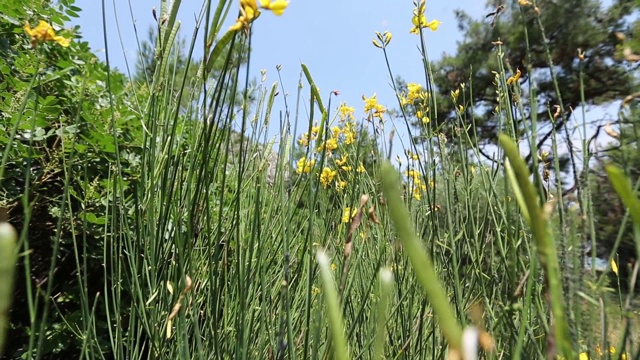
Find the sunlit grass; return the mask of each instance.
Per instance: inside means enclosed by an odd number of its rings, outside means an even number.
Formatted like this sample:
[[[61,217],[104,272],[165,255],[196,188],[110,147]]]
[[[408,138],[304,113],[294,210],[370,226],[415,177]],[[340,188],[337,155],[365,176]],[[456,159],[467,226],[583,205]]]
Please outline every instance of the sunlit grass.
[[[194,79],[176,70],[170,54],[179,26],[175,20],[180,2],[164,2],[155,73],[130,103],[141,120],[139,169],[132,178],[131,169],[122,165],[128,144],[116,140],[113,159],[103,182],[108,194],[99,208],[105,214],[100,234],[103,270],[100,294],[89,293],[84,250],[88,225],[82,209],[69,206],[70,169],[83,163],[75,151],[65,153],[65,183],[59,229],[64,219],[80,227],[68,241],[73,244],[82,320],[67,325],[79,341],[83,358],[154,359],[248,358],[263,359],[342,359],[357,358],[454,359],[553,358],[613,347],[633,355],[640,352],[632,311],[633,293],[623,303],[618,284],[607,284],[607,273],[584,272],[580,246],[583,215],[566,210],[561,196],[549,196],[539,174],[530,174],[514,140],[512,111],[524,113],[521,103],[513,103],[514,95],[525,96],[504,68],[496,69],[496,90],[505,95],[495,112],[502,130],[496,162],[481,161],[472,131],[451,131],[434,125],[436,103],[424,37],[438,26],[421,20],[422,2],[416,2],[414,29],[425,59],[425,73],[410,82],[406,94],[397,89],[398,119],[374,96],[364,97],[361,104],[335,104],[335,92],[324,96],[316,89],[311,70],[303,64],[298,100],[293,106],[277,94],[293,84],[258,82],[254,102],[249,101],[251,61],[246,68],[233,63],[231,48],[248,53],[254,2],[243,1],[241,15],[230,30],[223,26],[228,10],[235,14],[235,3],[222,1],[213,9],[205,5],[199,19],[209,41],[205,46],[208,61],[201,61]],[[38,301],[53,299],[52,288],[38,289],[26,275],[29,303],[32,330],[25,352],[29,357],[43,356],[53,340],[46,337],[47,313],[56,307],[37,307]],[[621,175],[612,170],[614,185],[629,206],[635,225],[640,224],[636,197]],[[390,141],[391,122],[424,140],[411,139],[404,149]],[[392,80],[394,72],[386,54],[393,37],[386,32],[373,41],[386,59]],[[474,128],[473,119],[466,118],[460,101],[452,129]],[[111,102],[111,132],[119,140],[115,105]],[[10,273],[5,264],[13,253],[1,252],[0,275]],[[30,273],[28,245],[24,245],[22,272]],[[452,94],[455,103],[466,96],[463,85]],[[1,287],[0,310],[7,306],[6,289]],[[87,173],[78,182],[88,184],[95,180]],[[274,115],[277,106],[285,109],[281,118]],[[215,63],[225,65],[212,77]],[[53,258],[49,275],[53,278],[56,262]],[[199,46],[194,33],[189,47]],[[534,144],[531,132],[522,141]],[[303,114],[296,124],[291,114]]]

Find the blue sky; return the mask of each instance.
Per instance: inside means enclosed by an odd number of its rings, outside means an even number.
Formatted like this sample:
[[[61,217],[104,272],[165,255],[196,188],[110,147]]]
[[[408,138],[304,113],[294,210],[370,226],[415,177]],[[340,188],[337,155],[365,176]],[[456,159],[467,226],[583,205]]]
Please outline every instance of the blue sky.
[[[308,66],[325,102],[331,90],[340,90],[340,96],[332,102],[333,109],[343,100],[356,109],[356,118],[364,116],[362,97],[377,93],[380,103],[390,108],[398,108],[382,52],[371,44],[376,32],[390,31],[394,37],[388,49],[393,73],[411,82],[425,83],[418,47],[419,37],[410,34],[413,0],[337,0],[325,1],[291,0],[284,14],[279,17],[265,11],[254,24],[250,70],[253,78],[260,79],[260,69],[267,69],[267,87],[277,80],[276,65],[281,65],[282,85],[289,97],[289,104],[294,103],[302,62]],[[155,24],[152,14],[152,7],[160,7],[160,0],[105,0],[109,55],[112,65],[126,72],[126,60],[133,69],[138,48],[136,38],[146,39],[148,28]],[[437,32],[427,31],[427,50],[431,60],[436,60],[444,53],[455,53],[457,42],[462,39],[454,14],[455,9],[463,9],[476,18],[482,18],[488,13],[483,0],[427,1],[426,15],[429,20],[438,18],[442,23]],[[80,25],[83,37],[99,57],[105,59],[105,45],[103,37],[101,0],[77,0],[75,4],[83,10],[74,23]],[[183,0],[178,18],[181,22],[181,36],[191,40],[202,1]],[[616,106],[605,108],[595,108],[587,114],[587,122],[604,117],[606,112],[609,118],[615,117]],[[282,97],[278,97],[274,106],[274,116],[284,108]],[[407,141],[406,131],[403,125],[397,131],[401,141]],[[235,3],[230,12],[229,25],[234,21],[237,5]],[[303,93],[308,100],[308,87],[304,81],[306,87]],[[275,125],[269,136],[275,136],[277,129]],[[395,145],[395,154],[403,151]],[[201,57],[201,51],[196,51],[196,56]]]
[[[410,34],[413,0],[375,0],[325,1],[291,0],[289,6],[283,15],[279,17],[265,11],[254,24],[254,36],[252,40],[251,72],[256,79],[260,79],[260,69],[266,69],[268,86],[277,80],[276,65],[281,65],[282,85],[291,99],[295,98],[302,62],[308,66],[325,102],[330,91],[339,90],[341,94],[331,105],[344,101],[356,108],[356,115],[362,115],[363,103],[361,97],[377,93],[380,103],[392,108],[397,106],[382,51],[371,44],[375,31],[389,31],[394,35],[389,50],[392,70],[408,81],[425,83],[418,47],[419,37]],[[148,28],[153,25],[152,8],[161,6],[159,0],[105,0],[109,55],[112,66],[126,72],[126,59],[131,67],[135,63],[137,48],[136,33],[141,40],[146,38]],[[427,1],[426,18],[440,20],[442,24],[437,32],[427,32],[427,50],[432,60],[439,58],[443,52],[453,53],[461,36],[454,15],[455,9],[464,9],[476,17],[483,17],[486,12],[483,0],[459,0],[455,1]],[[81,27],[83,37],[100,58],[104,59],[106,46],[103,39],[101,2],[94,0],[77,0],[76,5],[82,8],[81,17],[74,22]],[[190,40],[195,27],[195,19],[202,5],[201,1],[182,1],[178,19],[182,22],[181,35]],[[237,5],[233,5],[230,16],[235,17]]]

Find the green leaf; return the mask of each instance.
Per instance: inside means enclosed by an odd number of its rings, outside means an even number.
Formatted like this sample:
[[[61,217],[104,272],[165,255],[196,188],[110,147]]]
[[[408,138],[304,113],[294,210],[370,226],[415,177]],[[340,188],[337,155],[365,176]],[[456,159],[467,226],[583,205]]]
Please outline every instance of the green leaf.
[[[625,205],[629,210],[633,222],[634,230],[634,239],[635,241],[637,258],[640,258],[640,202],[635,194],[628,178],[624,175],[623,170],[613,165],[607,165],[606,170],[609,178],[615,190]]]

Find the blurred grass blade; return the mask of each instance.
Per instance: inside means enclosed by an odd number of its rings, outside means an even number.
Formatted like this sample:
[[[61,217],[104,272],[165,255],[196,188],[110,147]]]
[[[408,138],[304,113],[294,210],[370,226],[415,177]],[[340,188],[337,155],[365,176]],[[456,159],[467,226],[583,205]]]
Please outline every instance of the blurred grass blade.
[[[325,123],[328,115],[326,109],[323,104],[322,99],[316,86],[312,78],[308,68],[305,64],[302,64],[302,69],[309,84],[311,89],[311,99],[310,110],[313,115],[314,99],[317,104],[321,112],[321,120],[319,128],[318,138],[321,142],[325,140],[323,135],[324,133]],[[311,115],[311,119],[313,116]]]
[[[211,51],[206,58],[205,75],[207,76],[213,71],[214,65],[225,49],[229,49],[229,45],[234,38],[236,33],[235,31],[228,31],[217,41],[214,47]]]
[[[612,165],[607,165],[606,170],[609,178],[615,190],[620,197],[624,204],[628,208],[633,221],[634,234],[634,238],[636,250],[636,258],[640,260],[640,202],[635,194],[634,196],[632,186],[628,178],[624,174],[622,169]]]
[[[331,270],[330,261],[326,253],[322,250],[317,251],[316,258],[319,265],[322,281],[323,296],[327,309],[329,317],[329,324],[333,342],[334,358],[340,360],[345,360],[349,359],[348,347],[346,341],[343,320],[337,292]]]
[[[17,233],[13,226],[7,222],[0,220],[0,357],[2,356],[9,323],[9,310],[13,296],[13,291],[14,275],[16,264],[16,251]]]
[[[386,342],[386,325],[388,317],[388,307],[393,291],[393,287],[394,283],[393,278],[393,274],[389,268],[382,268],[379,273],[380,297],[377,308],[377,315],[376,334],[374,354],[373,359],[384,359],[384,350]]]
[[[452,309],[449,304],[449,299],[436,274],[432,261],[421,244],[413,229],[410,219],[410,215],[403,202],[400,191],[400,177],[389,161],[384,161],[381,169],[383,193],[387,202],[390,216],[400,241],[416,273],[417,278],[422,285],[433,308],[442,331],[452,350],[461,350],[462,332]]]
[[[526,206],[526,202],[525,201],[521,190],[518,184],[517,179],[510,162],[507,160],[505,163],[505,171],[510,183],[512,184],[514,195],[524,217],[528,223],[531,223],[529,212]]]
[[[529,216],[529,221],[536,244],[538,257],[545,270],[550,294],[550,303],[555,325],[555,339],[561,354],[568,358],[573,358],[570,332],[563,304],[563,290],[559,262],[554,240],[548,228],[548,221],[549,213],[543,210],[539,204],[539,198],[535,188],[529,179],[530,175],[527,165],[520,156],[518,147],[512,139],[504,134],[499,134],[499,142],[510,162],[516,179],[510,178],[513,187],[519,188],[524,199],[524,204],[519,202],[520,207],[526,205],[525,209]]]

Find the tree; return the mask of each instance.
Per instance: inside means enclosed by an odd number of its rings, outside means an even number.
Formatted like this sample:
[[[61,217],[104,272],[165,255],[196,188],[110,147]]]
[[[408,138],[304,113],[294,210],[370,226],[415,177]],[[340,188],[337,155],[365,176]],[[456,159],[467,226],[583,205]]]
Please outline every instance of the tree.
[[[466,83],[465,90],[472,93],[467,94],[465,108],[470,119],[472,109],[477,126],[478,146],[494,143],[499,129],[496,117],[492,111],[498,105],[494,71],[499,71],[499,60],[496,51],[497,41],[502,42],[503,60],[508,74],[515,74],[518,69],[521,73],[520,84],[526,90],[535,83],[537,119],[544,124],[550,121],[549,112],[555,113],[554,105],[561,105],[565,114],[553,123],[556,130],[561,130],[571,115],[572,110],[581,105],[581,82],[584,87],[585,105],[602,105],[628,95],[632,90],[635,80],[630,70],[638,67],[624,60],[619,50],[620,41],[616,33],[630,34],[631,28],[627,16],[638,10],[638,2],[630,0],[617,0],[607,8],[602,8],[600,0],[568,0],[564,1],[538,0],[536,9],[531,5],[520,6],[518,1],[505,2],[503,9],[493,0],[489,17],[476,20],[463,11],[456,11],[460,30],[464,32],[464,40],[458,44],[456,55],[447,55],[434,64],[434,81],[438,98],[437,119],[430,124],[437,127],[452,122],[456,115],[450,93]],[[521,134],[528,126],[530,118],[519,118],[516,130]],[[532,110],[533,106],[524,95],[525,112]],[[550,136],[551,130],[547,127],[548,133],[540,134],[541,144]],[[578,52],[584,52],[584,61],[579,61]]]

